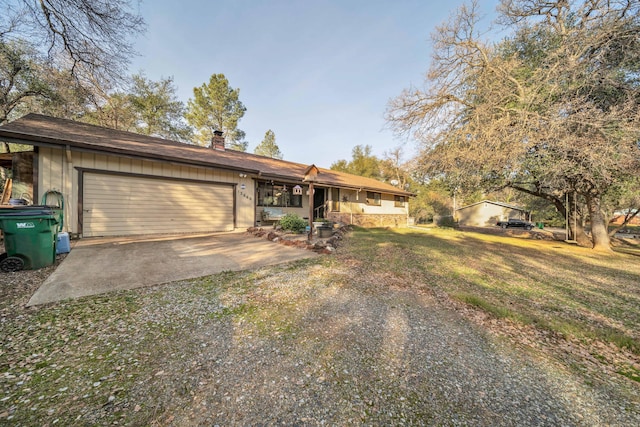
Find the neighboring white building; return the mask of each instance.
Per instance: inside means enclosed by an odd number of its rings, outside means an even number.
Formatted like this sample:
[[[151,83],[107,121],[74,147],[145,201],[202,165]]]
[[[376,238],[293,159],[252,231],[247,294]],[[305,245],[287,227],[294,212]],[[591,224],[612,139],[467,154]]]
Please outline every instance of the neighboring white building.
[[[525,219],[529,219],[529,212],[519,207],[500,202],[496,202],[487,200],[483,200],[460,208],[456,210],[456,218],[459,224],[465,226],[495,226],[498,221],[507,220],[510,218]]]

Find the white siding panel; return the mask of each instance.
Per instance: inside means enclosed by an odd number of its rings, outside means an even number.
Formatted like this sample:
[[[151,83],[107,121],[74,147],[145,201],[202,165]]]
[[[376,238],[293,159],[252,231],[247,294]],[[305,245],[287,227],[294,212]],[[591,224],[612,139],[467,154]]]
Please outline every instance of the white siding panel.
[[[92,173],[86,172],[83,181],[83,237],[173,233],[186,233],[224,231],[233,230],[233,186],[198,182],[150,178],[134,176]]]

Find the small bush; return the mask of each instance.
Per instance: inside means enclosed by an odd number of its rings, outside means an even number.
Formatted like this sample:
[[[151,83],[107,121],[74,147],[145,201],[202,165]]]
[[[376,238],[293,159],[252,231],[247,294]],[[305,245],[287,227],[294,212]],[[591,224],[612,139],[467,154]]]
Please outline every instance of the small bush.
[[[283,230],[287,230],[296,233],[301,233],[305,231],[308,222],[297,215],[293,213],[287,213],[279,222],[279,223]]]
[[[457,228],[458,224],[452,216],[443,216],[437,219],[437,226],[442,227]]]

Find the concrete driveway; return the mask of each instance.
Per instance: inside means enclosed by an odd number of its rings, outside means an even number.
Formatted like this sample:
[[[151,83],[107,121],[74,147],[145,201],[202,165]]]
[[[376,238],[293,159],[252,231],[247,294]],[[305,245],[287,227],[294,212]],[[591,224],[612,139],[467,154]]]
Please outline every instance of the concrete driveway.
[[[71,251],[59,266],[45,281],[31,298],[27,305],[32,306],[66,299],[99,294],[116,290],[129,289],[210,275],[225,271],[236,271],[249,269],[317,256],[314,252],[298,248],[285,246],[242,233],[237,232],[189,236],[168,236],[137,238],[84,239],[75,242]]]

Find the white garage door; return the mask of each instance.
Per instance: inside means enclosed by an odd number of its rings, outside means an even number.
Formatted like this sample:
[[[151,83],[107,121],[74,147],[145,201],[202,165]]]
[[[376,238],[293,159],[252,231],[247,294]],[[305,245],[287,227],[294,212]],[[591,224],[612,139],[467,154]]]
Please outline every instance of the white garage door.
[[[83,176],[82,233],[84,237],[107,236],[118,236],[144,234],[185,233],[224,231],[233,230],[233,187],[229,185],[133,176],[91,173],[85,172]]]

